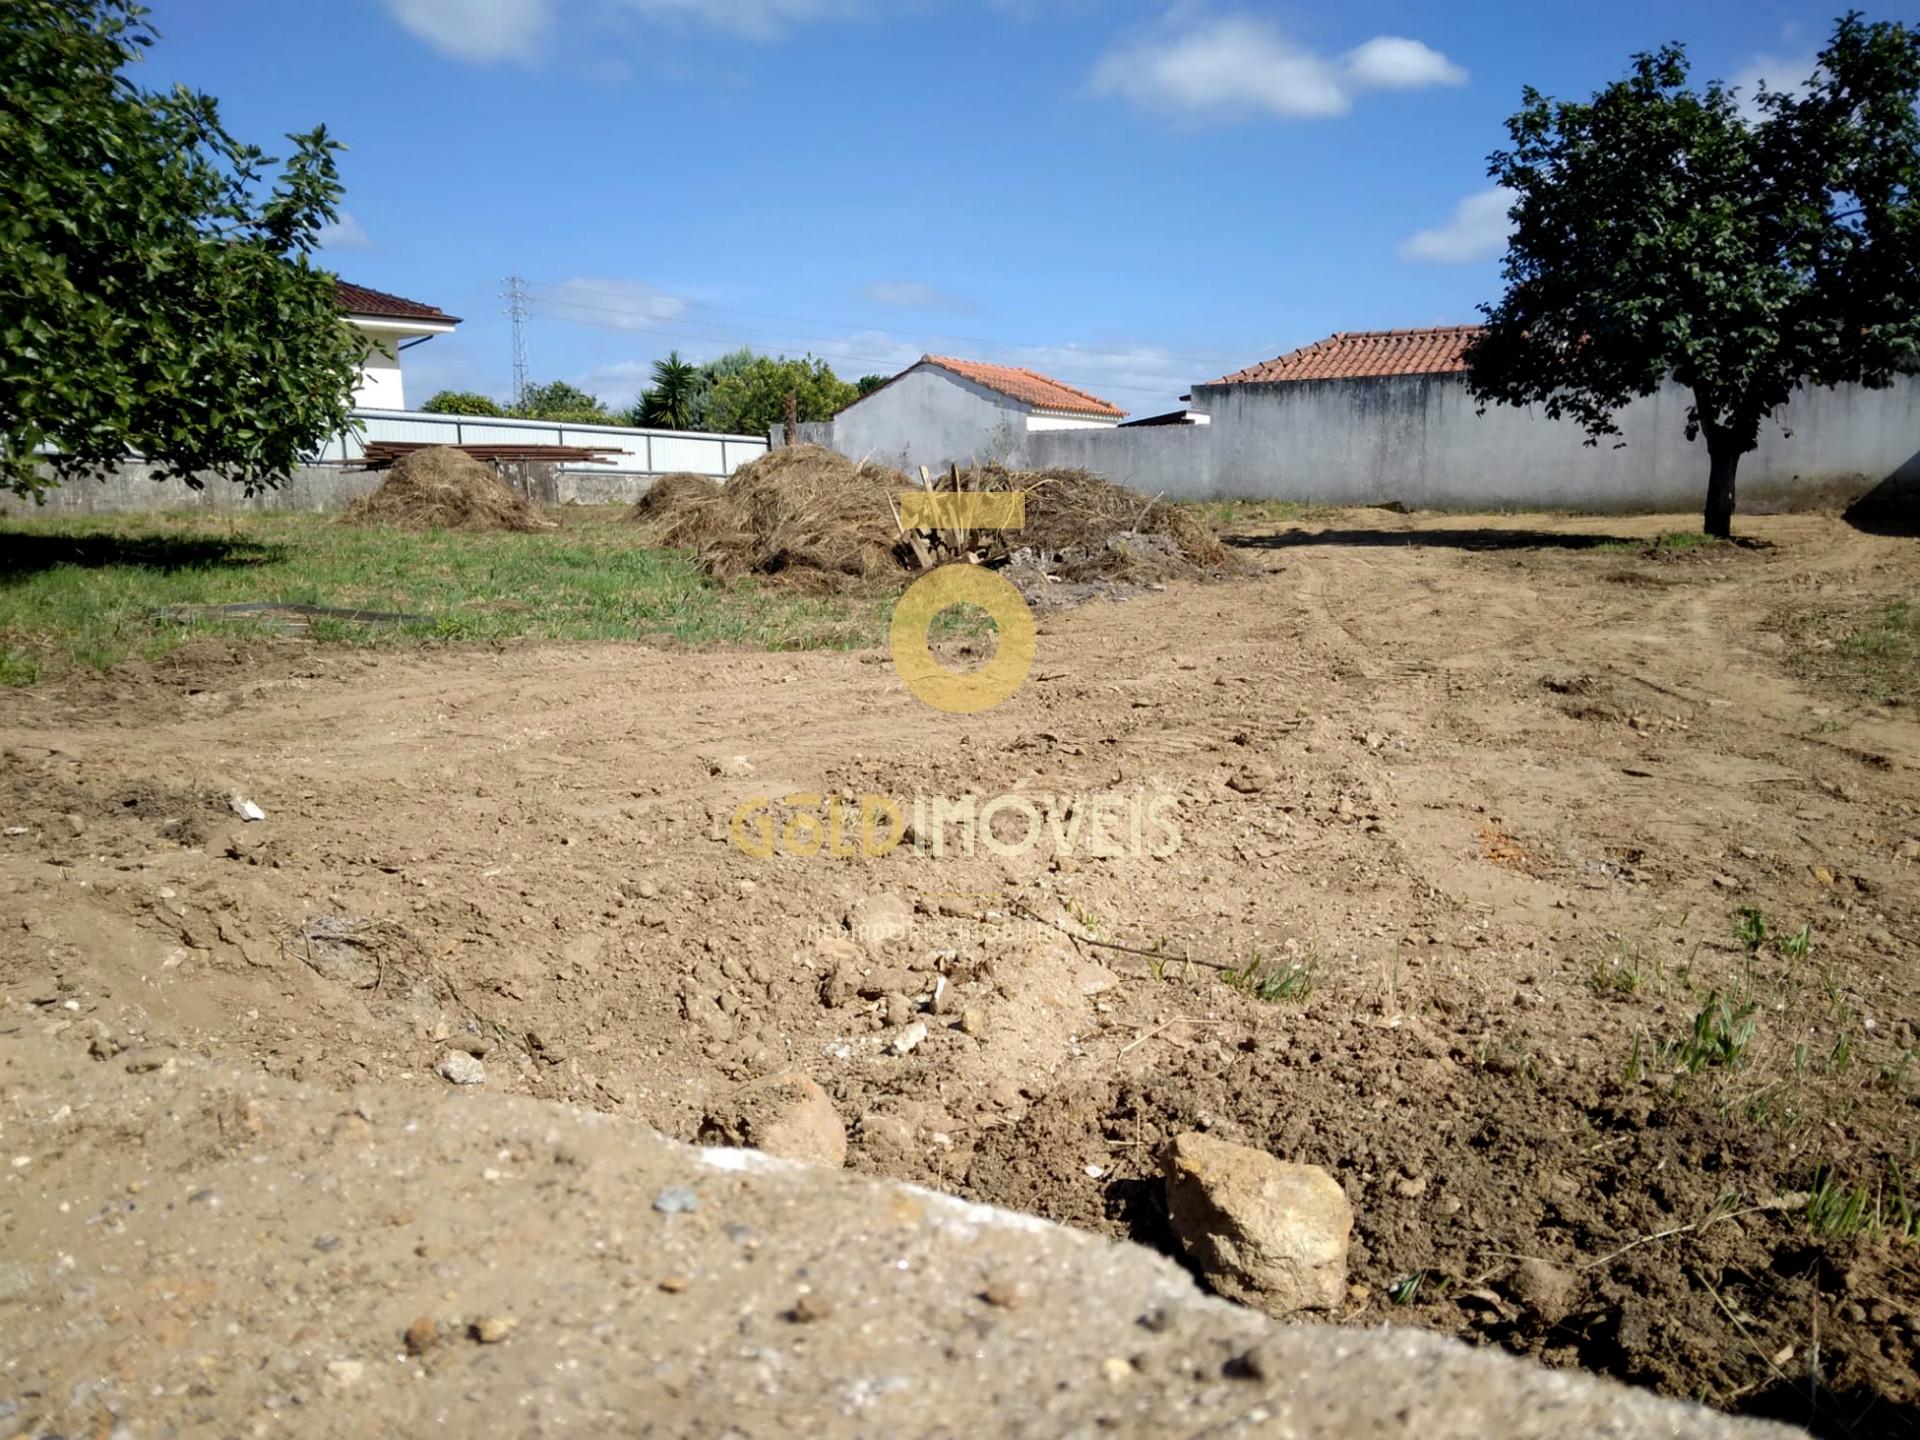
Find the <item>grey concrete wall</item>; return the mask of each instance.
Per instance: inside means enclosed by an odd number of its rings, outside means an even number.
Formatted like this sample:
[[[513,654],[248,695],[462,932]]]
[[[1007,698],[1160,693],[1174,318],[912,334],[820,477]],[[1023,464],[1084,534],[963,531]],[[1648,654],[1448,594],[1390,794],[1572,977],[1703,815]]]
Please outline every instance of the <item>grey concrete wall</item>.
[[[1177,499],[1269,498],[1331,503],[1403,502],[1417,508],[1691,511],[1703,502],[1708,462],[1704,444],[1685,440],[1686,391],[1670,385],[1620,414],[1623,445],[1584,446],[1579,428],[1532,411],[1493,407],[1480,416],[1461,376],[1441,376],[1196,388],[1194,401],[1213,417],[1207,426],[1034,433],[1020,436],[1012,460],[1027,467],[1081,466],[1136,489]],[[1803,391],[1763,432],[1761,446],[1740,465],[1740,504],[1748,510],[1838,506],[1879,487],[1920,484],[1920,381],[1911,378],[1883,391],[1849,387]]]
[[[0,514],[91,514],[170,511],[209,513],[317,513],[338,511],[380,485],[384,474],[325,465],[303,467],[276,489],[248,498],[240,486],[215,476],[206,478],[203,488],[196,490],[179,481],[155,481],[149,465],[131,461],[103,480],[74,480],[48,492],[45,504],[37,508],[33,501],[0,497]],[[649,489],[656,476],[592,471],[556,471],[544,466],[545,475],[508,479],[541,503],[629,504]]]
[[[801,425],[798,438],[826,445],[855,459],[870,458],[911,472],[918,465],[940,468],[951,462],[1009,458],[1025,435],[1025,411],[997,394],[936,367],[911,370],[838,414],[831,423]]]

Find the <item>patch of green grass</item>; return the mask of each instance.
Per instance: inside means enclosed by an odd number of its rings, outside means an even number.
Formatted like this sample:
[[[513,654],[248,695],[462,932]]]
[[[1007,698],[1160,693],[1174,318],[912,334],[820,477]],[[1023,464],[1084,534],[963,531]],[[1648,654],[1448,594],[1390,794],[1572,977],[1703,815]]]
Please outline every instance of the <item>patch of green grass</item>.
[[[1644,1035],[1634,1034],[1625,1075],[1630,1084],[1646,1073],[1649,1060],[1654,1073],[1684,1072],[1689,1077],[1710,1069],[1731,1070],[1740,1064],[1757,1032],[1757,1004],[1749,999],[1738,1003],[1714,990],[1695,1016],[1685,1036],[1659,1044],[1649,1053]]]
[[[1668,986],[1664,963],[1651,944],[1618,936],[1612,943],[1607,954],[1595,962],[1590,978],[1595,990],[1602,995],[1628,997],[1650,990],[1663,993]]]
[[[1892,601],[1878,621],[1843,635],[1836,644],[1836,653],[1849,668],[1855,670],[1880,699],[1920,693],[1920,621],[1911,602],[1903,599]]]
[[[1256,956],[1239,969],[1221,972],[1221,978],[1228,986],[1264,1003],[1277,1004],[1282,1003],[1303,1004],[1312,994],[1317,984],[1319,967],[1318,960],[1312,957],[1271,964]]]
[[[1754,1018],[1757,1007],[1751,1000],[1737,1006],[1716,991],[1709,994],[1707,1002],[1695,1017],[1688,1034],[1671,1048],[1670,1059],[1692,1076],[1709,1067],[1731,1068],[1737,1065],[1755,1035],[1757,1023]]]
[[[1888,1236],[1909,1241],[1920,1239],[1920,1215],[1908,1198],[1903,1171],[1897,1162],[1888,1161],[1883,1172],[1870,1183],[1863,1181],[1849,1186],[1838,1180],[1831,1166],[1817,1167],[1810,1189],[1804,1218],[1815,1235],[1827,1239]]]
[[[1684,552],[1732,545],[1731,541],[1709,536],[1701,532],[1684,532],[1664,532],[1648,540],[1612,540],[1603,542],[1592,547],[1595,551],[1638,552],[1650,554]]]
[[[437,642],[487,642],[522,637],[569,641],[663,638],[689,644],[733,644],[772,649],[855,648],[880,642],[887,630],[886,603],[796,597],[744,586],[727,589],[705,580],[682,553],[645,548],[630,527],[611,519],[588,519],[536,534],[419,532],[345,526],[324,515],[250,515],[227,518],[161,515],[0,519],[0,684],[23,686],[73,668],[106,668],[125,659],[155,659],[196,634],[261,634],[264,626],[234,618],[161,619],[162,607],[262,602],[380,610],[424,617],[416,623],[381,625],[326,619],[315,622],[310,637],[321,645],[403,646]]]

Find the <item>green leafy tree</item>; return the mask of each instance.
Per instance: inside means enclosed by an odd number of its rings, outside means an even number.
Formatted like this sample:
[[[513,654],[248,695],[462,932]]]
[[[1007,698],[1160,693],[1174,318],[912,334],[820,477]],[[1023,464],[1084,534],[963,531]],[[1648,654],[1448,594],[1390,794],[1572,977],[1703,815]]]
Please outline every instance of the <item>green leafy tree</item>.
[[[708,420],[711,430],[739,434],[764,434],[782,420],[785,398],[790,394],[797,396],[797,418],[802,421],[823,421],[858,397],[855,386],[839,379],[825,360],[758,357],[715,381]]]
[[[475,392],[442,390],[431,397],[419,407],[426,413],[484,417],[505,417],[508,413],[507,409],[488,396]]]
[[[309,258],[342,193],[325,127],[295,136],[284,164],[227,134],[214,99],[179,86],[166,93],[143,92],[122,71],[156,39],[140,6],[128,0],[6,0],[0,17],[0,488],[37,496],[52,483],[105,472],[135,451],[162,475],[197,485],[200,472],[218,472],[253,489],[273,486],[325,440],[350,426],[350,397],[366,345],[339,314],[333,277]]]
[[[655,361],[652,368],[652,385],[642,395],[636,414],[638,424],[677,430],[693,429],[695,413],[694,404],[701,390],[712,382],[704,380],[698,367],[682,359],[676,351],[670,351],[667,357]]]
[[[741,347],[702,365],[699,370],[699,380],[690,408],[692,430],[714,431],[719,428],[712,421],[714,387],[721,380],[739,373],[762,358],[749,347]]]
[[[859,397],[863,398],[889,383],[892,377],[875,374],[869,374],[859,378],[855,383]]]
[[[530,386],[510,412],[515,417],[565,423],[610,425],[618,423],[618,419],[608,411],[598,398],[565,381],[555,381]]]
[[[1582,424],[1591,442],[1620,432],[1612,417],[1632,399],[1652,394],[1669,376],[1691,393],[1687,438],[1705,438],[1711,466],[1703,524],[1711,536],[1730,534],[1738,460],[1757,445],[1760,426],[1802,385],[1883,387],[1920,364],[1920,31],[1849,15],[1839,21],[1803,91],[1758,93],[1749,119],[1725,86],[1690,89],[1687,57],[1678,45],[1635,57],[1630,73],[1583,103],[1552,102],[1529,88],[1508,126],[1512,146],[1491,156],[1490,174],[1514,194],[1503,298],[1485,310],[1488,324],[1469,350],[1470,385],[1481,402],[1534,405]]]

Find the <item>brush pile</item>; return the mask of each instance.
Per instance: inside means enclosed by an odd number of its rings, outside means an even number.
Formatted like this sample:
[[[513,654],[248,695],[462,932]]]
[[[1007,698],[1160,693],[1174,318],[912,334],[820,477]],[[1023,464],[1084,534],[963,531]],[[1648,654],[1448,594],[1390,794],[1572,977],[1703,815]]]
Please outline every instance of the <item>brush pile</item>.
[[[752,575],[809,592],[894,589],[938,565],[958,562],[1003,567],[1057,581],[1144,583],[1228,573],[1236,563],[1210,530],[1176,507],[1112,484],[1083,470],[1018,471],[991,464],[912,481],[899,471],[871,462],[857,463],[819,446],[801,445],[776,450],[736,472],[724,485],[666,476],[632,509],[628,518],[646,527],[654,542],[690,551],[705,572],[724,581]],[[901,515],[900,496],[909,490],[1024,494],[1024,526],[1018,530],[908,527]]]
[[[535,507],[507,486],[489,466],[452,447],[434,447],[413,452],[395,461],[379,489],[353,503],[341,516],[343,523],[417,530],[446,530],[533,532],[551,528]]]

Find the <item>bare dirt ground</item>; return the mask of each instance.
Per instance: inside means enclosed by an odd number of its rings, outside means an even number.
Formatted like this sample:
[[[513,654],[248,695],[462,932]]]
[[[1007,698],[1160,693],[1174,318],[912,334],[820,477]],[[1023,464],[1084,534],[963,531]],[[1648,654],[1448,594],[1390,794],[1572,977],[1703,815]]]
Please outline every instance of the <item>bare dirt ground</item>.
[[[1195,1127],[1329,1168],[1357,1212],[1347,1323],[1411,1323],[1842,1436],[1920,1431],[1920,1274],[1905,1195],[1920,1190],[1920,725],[1908,693],[1838,662],[1832,637],[1915,590],[1920,544],[1806,516],[1743,521],[1756,546],[1669,552],[1612,545],[1690,521],[1345,514],[1243,537],[1253,576],[1046,614],[1033,674],[1010,702],[971,718],[932,712],[905,692],[885,655],[766,655],[587,646],[367,657],[274,641],[10,698],[0,732],[0,1014],[63,1014],[76,1057],[185,1049],[313,1082],[445,1084],[432,1071],[452,1045],[481,1053],[490,1086],[622,1113],[689,1140],[735,1085],[790,1066],[815,1077],[850,1124],[850,1165],[1167,1248],[1156,1148]],[[1180,843],[1168,856],[1094,857],[1065,800],[1030,853],[929,854],[927,834],[881,857],[741,853],[726,832],[743,802],[840,791],[901,796],[1168,796]],[[891,896],[913,911],[908,932],[887,938]],[[238,790],[268,815],[245,824],[227,806]]]

